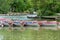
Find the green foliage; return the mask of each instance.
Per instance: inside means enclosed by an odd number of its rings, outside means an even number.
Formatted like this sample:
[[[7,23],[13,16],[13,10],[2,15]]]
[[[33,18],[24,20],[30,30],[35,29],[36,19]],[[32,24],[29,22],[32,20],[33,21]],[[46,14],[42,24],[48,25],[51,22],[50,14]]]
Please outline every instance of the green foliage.
[[[60,1],[58,0],[26,0],[28,1],[24,0],[0,0],[0,13],[7,13],[11,11],[12,12],[23,12],[28,10],[31,14],[33,11],[39,12],[38,13],[38,15],[41,16],[41,15],[46,16],[47,15],[48,16],[57,14],[55,13],[60,13]]]
[[[57,1],[55,0],[43,0],[45,1],[41,0],[41,4],[40,7],[42,16],[48,16],[57,15],[55,14],[60,12],[60,7],[59,9],[60,6],[59,6]]]
[[[10,8],[10,4],[12,0],[0,0],[0,13],[5,13],[9,12]]]

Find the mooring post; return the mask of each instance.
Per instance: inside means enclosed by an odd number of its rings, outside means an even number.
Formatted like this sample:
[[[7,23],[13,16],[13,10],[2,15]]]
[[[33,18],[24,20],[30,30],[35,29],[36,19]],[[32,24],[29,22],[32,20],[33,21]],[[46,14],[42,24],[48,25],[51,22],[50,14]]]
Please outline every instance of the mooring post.
[[[19,31],[24,31],[25,30],[24,26],[24,22],[22,22],[21,25],[21,30]]]
[[[1,26],[3,30],[4,25],[2,24]]]
[[[13,24],[14,23],[9,23],[9,29],[12,30]]]

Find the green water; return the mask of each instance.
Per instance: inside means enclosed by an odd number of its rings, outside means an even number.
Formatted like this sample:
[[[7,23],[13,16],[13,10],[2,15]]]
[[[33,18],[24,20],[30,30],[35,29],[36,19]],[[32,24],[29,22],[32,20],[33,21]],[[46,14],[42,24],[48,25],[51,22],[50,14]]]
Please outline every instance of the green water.
[[[36,30],[31,30],[33,29],[29,30],[31,29],[26,29],[26,30],[22,32],[19,30],[12,30],[14,31],[6,30],[0,30],[0,35],[2,35],[0,38],[3,40],[60,40],[60,30],[44,30],[46,29],[42,30],[44,29],[38,31]]]

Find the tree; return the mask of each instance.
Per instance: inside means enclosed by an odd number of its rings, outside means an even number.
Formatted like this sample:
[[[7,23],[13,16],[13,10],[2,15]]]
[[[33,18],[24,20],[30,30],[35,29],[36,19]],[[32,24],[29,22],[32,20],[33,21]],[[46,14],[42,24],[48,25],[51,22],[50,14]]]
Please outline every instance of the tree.
[[[12,4],[11,5],[11,11],[16,12],[24,12],[24,11],[29,9],[31,5],[29,0],[25,1],[27,0],[14,0]]]
[[[6,13],[10,11],[10,4],[12,0],[0,0],[0,13]]]
[[[40,4],[41,14],[44,14],[41,16],[50,16],[54,15],[59,12],[60,8],[59,9],[60,6],[56,3],[59,3],[55,0],[40,0],[41,4],[40,2],[41,6]]]
[[[0,13],[6,13],[11,11],[12,12],[22,12],[27,11],[27,10],[31,12],[36,11],[36,13],[39,9],[41,11],[39,13],[45,14],[48,10],[49,11],[48,14],[49,12],[52,13],[52,11],[54,15],[54,11],[55,13],[59,13],[60,11],[60,1],[58,0],[26,0],[28,1],[24,0],[0,0]]]

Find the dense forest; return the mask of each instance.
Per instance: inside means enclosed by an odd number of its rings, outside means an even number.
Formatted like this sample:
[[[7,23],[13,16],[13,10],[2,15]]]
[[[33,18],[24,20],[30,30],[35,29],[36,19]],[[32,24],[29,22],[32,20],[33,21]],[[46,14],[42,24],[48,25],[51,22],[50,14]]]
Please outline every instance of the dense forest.
[[[0,0],[0,14],[4,14],[5,12],[5,14],[9,12],[31,12],[35,11],[38,12],[38,15],[42,15],[42,14],[46,16],[48,15],[48,16],[52,15],[56,15],[56,13],[60,13],[60,0]]]

